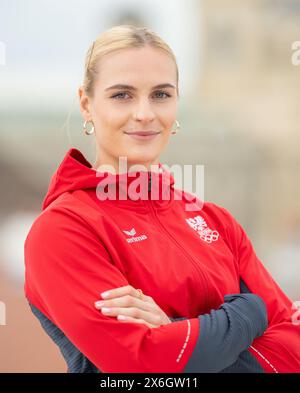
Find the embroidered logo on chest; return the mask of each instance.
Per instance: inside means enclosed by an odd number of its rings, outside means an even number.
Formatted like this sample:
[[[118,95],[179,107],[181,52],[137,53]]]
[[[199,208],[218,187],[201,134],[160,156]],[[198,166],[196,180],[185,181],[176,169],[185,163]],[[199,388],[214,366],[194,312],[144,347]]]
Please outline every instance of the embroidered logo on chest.
[[[132,228],[132,229],[128,231],[129,230],[123,230],[123,231],[126,235],[131,236],[125,240],[129,243],[130,243],[142,241],[147,239],[147,236],[145,234],[138,236],[133,236],[136,235],[136,231],[135,228]]]
[[[206,242],[211,243],[218,240],[219,235],[218,231],[210,229],[204,219],[199,215],[192,218],[186,219],[187,223],[197,232],[202,240]]]

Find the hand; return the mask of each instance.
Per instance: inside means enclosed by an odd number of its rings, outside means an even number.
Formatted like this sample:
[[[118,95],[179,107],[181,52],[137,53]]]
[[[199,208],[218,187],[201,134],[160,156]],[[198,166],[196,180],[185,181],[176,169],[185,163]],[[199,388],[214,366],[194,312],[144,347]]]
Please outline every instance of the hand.
[[[105,300],[101,300],[101,305],[98,300],[95,303],[95,307],[102,310],[100,311],[105,315],[115,317],[122,322],[130,322],[146,324],[148,326],[152,328],[171,323],[171,321],[161,308],[156,304],[152,297],[143,294],[140,300],[139,295],[140,297],[139,291],[130,285],[121,287],[109,290],[109,296],[105,297]],[[110,311],[104,313],[103,307],[109,307]],[[124,316],[126,319],[119,319],[120,315]]]

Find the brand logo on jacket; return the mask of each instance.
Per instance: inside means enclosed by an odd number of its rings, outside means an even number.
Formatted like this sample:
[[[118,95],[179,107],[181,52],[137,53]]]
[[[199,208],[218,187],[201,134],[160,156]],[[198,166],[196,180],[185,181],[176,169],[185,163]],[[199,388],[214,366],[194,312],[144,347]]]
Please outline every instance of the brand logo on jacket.
[[[122,231],[127,235],[132,237],[126,239],[127,242],[129,243],[142,241],[147,239],[147,236],[145,235],[135,236],[137,237],[133,236],[136,235],[136,231],[133,227],[132,229],[128,231],[124,230]]]
[[[193,218],[186,219],[187,223],[197,232],[202,240],[206,242],[211,243],[218,240],[219,235],[218,231],[210,229],[204,219],[199,215],[198,215]]]

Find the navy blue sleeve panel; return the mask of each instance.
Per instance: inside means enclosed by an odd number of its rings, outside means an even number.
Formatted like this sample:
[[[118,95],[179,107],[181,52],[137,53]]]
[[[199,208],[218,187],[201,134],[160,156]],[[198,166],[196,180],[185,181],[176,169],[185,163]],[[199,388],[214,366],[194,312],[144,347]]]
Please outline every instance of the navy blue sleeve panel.
[[[265,371],[257,360],[252,354],[252,353],[246,350],[242,352],[241,352],[236,362],[222,370],[218,372],[221,373],[264,373]]]
[[[239,294],[225,295],[224,299],[225,301],[218,310],[213,310],[208,314],[200,315],[199,328],[200,329],[199,336],[196,346],[183,372],[188,373],[210,372],[215,373],[223,370],[230,366],[238,360],[240,354],[247,349],[255,338],[261,336],[266,329],[268,325],[266,305],[263,300],[257,295],[249,293]]]
[[[265,373],[262,367],[255,357],[249,351],[245,350],[239,354],[238,360],[231,365],[218,372],[223,373]],[[240,293],[251,293],[250,291],[242,279],[240,279]],[[173,322],[179,320],[188,319],[185,317],[180,317],[176,318],[168,317]]]
[[[236,362],[234,363],[230,366],[220,371],[220,373],[264,373],[265,371],[257,360],[252,354],[252,353],[246,350],[242,352],[241,352]],[[251,292],[245,283],[241,278],[240,281],[240,292],[243,293],[251,293]]]
[[[48,335],[55,343],[59,348],[67,364],[69,373],[101,373],[101,371],[83,354],[77,349],[74,345],[56,325],[51,321],[36,307],[29,302],[28,302],[31,309],[33,313],[39,321],[42,327]]]

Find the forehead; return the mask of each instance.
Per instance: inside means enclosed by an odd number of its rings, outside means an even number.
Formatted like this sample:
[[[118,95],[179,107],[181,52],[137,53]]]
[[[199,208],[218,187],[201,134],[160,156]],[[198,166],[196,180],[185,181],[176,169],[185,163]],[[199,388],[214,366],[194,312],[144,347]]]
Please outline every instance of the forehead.
[[[100,61],[97,68],[98,70],[98,82],[100,82],[104,89],[109,86],[115,83],[123,83],[134,84],[140,82],[144,84],[148,82],[152,85],[162,83],[162,82],[176,84],[176,65],[172,57],[162,50],[147,47],[145,48],[136,48],[122,49],[105,55]]]

